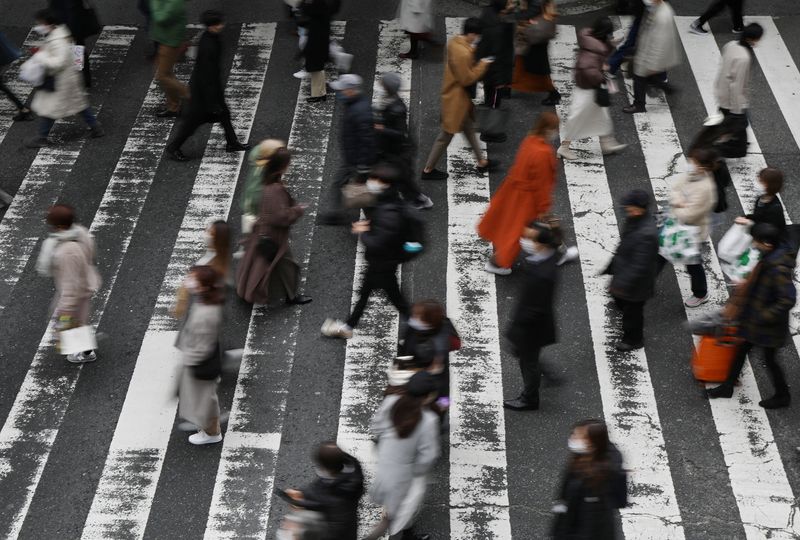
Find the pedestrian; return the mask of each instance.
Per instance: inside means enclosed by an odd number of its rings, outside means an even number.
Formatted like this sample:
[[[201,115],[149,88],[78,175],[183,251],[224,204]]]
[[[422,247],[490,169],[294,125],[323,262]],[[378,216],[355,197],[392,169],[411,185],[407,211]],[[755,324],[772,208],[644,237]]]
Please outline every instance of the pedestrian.
[[[785,344],[789,333],[789,314],[796,301],[796,291],[793,281],[796,254],[782,239],[781,230],[768,223],[761,222],[753,226],[751,232],[754,247],[761,253],[761,259],[745,282],[737,287],[723,313],[725,319],[738,322],[737,333],[742,340],[724,383],[706,391],[709,398],[730,398],[747,356],[755,346],[763,349],[765,363],[775,392],[772,397],[760,401],[759,406],[769,409],[787,407],[790,403],[790,396],[784,373],[777,359],[777,350]]]
[[[608,70],[611,75],[616,75],[623,62],[630,61],[635,53],[636,43],[643,16],[645,12],[645,7],[642,0],[631,0],[632,14],[634,18],[629,28],[625,39],[622,44],[617,47],[615,51],[610,57],[608,61],[609,68]],[[631,78],[630,63],[626,73],[626,77]]]
[[[305,60],[305,71],[310,74],[311,94],[307,101],[312,103],[323,101],[327,98],[324,68],[329,58],[331,9],[327,0],[303,0],[300,9],[302,24],[305,34],[305,42],[301,52]]]
[[[756,199],[752,213],[738,217],[734,221],[739,224],[752,226],[759,223],[766,223],[772,225],[784,235],[786,228],[784,209],[779,197],[784,181],[784,176],[781,171],[767,166],[759,172],[757,183],[763,189],[763,193]]]
[[[333,208],[321,215],[321,223],[328,225],[341,225],[349,223],[342,207],[342,188],[350,181],[364,182],[375,162],[377,153],[374,124],[375,120],[369,98],[362,92],[362,78],[355,74],[344,74],[330,85],[337,93],[337,98],[341,100],[345,106],[341,128],[342,146],[344,155],[333,180]]]
[[[346,339],[350,338],[363,313],[372,292],[382,289],[403,318],[407,318],[409,314],[409,305],[401,291],[397,276],[397,269],[404,259],[404,234],[408,218],[396,189],[397,172],[388,167],[378,167],[366,182],[369,190],[376,194],[376,202],[369,214],[369,219],[357,221],[352,226],[352,233],[358,235],[364,247],[364,255],[367,265],[363,276],[359,298],[346,322],[327,318],[321,329],[324,336]]]
[[[248,153],[248,170],[244,188],[242,192],[242,212],[241,233],[246,236],[250,234],[257,219],[262,198],[264,170],[277,150],[281,148],[286,148],[286,142],[276,139],[266,139],[257,145]],[[242,254],[246,239],[242,244]]]
[[[609,441],[607,428],[604,422],[597,420],[587,420],[575,424],[568,440],[569,456],[556,503],[553,508],[554,518],[552,537],[556,540],[614,540],[620,536],[615,525],[618,519],[616,510],[627,506],[627,474],[623,468],[622,455],[613,443]]]
[[[500,108],[504,91],[509,87],[512,81],[514,66],[514,45],[515,23],[510,17],[507,0],[492,0],[490,4],[482,9],[480,19],[482,26],[482,34],[475,53],[477,58],[484,58],[491,57],[495,60],[490,64],[483,78],[484,96],[484,105],[491,108]],[[487,140],[487,134],[482,133],[481,139],[490,142],[502,142],[506,138],[494,136]]]
[[[43,276],[53,278],[56,292],[52,304],[52,315],[57,331],[67,330],[90,324],[91,298],[101,285],[100,276],[95,266],[95,246],[93,237],[87,229],[77,223],[74,210],[71,206],[64,204],[56,204],[49,208],[46,221],[50,229],[49,235],[43,242],[36,266],[38,273]],[[96,361],[96,351],[87,350],[67,355],[67,360],[72,363],[83,363]]]
[[[541,348],[557,342],[553,304],[558,280],[556,263],[558,259],[554,234],[549,228],[535,226],[526,228],[518,242],[523,245],[526,254],[523,264],[525,279],[507,336],[512,348],[512,352],[518,359],[523,381],[523,389],[517,398],[504,400],[504,407],[515,411],[538,410],[540,403],[539,389],[541,376],[540,361]]]
[[[741,33],[744,27],[743,18],[743,10],[744,0],[713,0],[709,6],[700,17],[691,23],[690,28],[690,32],[701,35],[709,34],[702,26],[712,18],[720,13],[727,7],[730,11],[732,22],[732,31],[735,33]]]
[[[577,155],[570,148],[571,141],[595,136],[599,136],[601,150],[604,155],[614,154],[623,150],[627,145],[619,143],[614,136],[614,128],[608,106],[602,106],[597,103],[597,93],[601,86],[607,83],[607,74],[610,69],[607,60],[613,48],[611,41],[613,37],[613,25],[608,17],[601,17],[595,20],[591,28],[580,29],[577,37],[579,49],[574,74],[575,86],[561,144],[557,152],[558,157],[568,160],[577,159]]]
[[[53,143],[47,138],[56,120],[79,114],[89,127],[92,139],[105,135],[90,106],[82,80],[74,66],[73,48],[74,43],[67,27],[61,23],[52,10],[42,9],[35,14],[36,22],[35,31],[44,37],[44,42],[31,59],[44,66],[46,75],[44,84],[36,90],[30,107],[40,118],[38,136],[26,142],[28,148],[40,148]]]
[[[176,348],[181,352],[177,375],[179,406],[178,415],[199,428],[197,433],[190,435],[188,441],[196,446],[221,442],[220,411],[217,389],[221,372],[220,332],[223,318],[223,307],[225,296],[222,277],[210,265],[193,266],[185,283],[192,296],[175,344]]]
[[[679,42],[679,38],[674,21],[674,11],[669,3],[665,0],[649,0],[645,3],[647,11],[643,18],[637,39],[636,50],[633,62],[634,80],[634,99],[632,104],[623,108],[625,113],[637,113],[646,112],[645,98],[648,86],[656,86],[668,93],[674,92],[673,87],[669,84],[663,74],[682,61],[682,54]]]
[[[515,51],[516,57],[511,89],[528,93],[547,92],[547,97],[542,100],[541,104],[547,106],[553,106],[560,103],[561,96],[552,81],[548,47],[550,41],[556,36],[556,20],[558,16],[554,0],[544,0],[539,3],[529,2],[527,9],[523,11],[523,19],[518,23],[515,41]]]
[[[33,116],[30,110],[23,101],[16,96],[6,85],[2,79],[2,72],[12,63],[21,57],[21,52],[8,39],[4,33],[0,32],[0,89],[17,109],[17,114],[11,118],[15,121],[23,121],[32,120]]]
[[[358,504],[364,492],[364,478],[361,465],[356,458],[346,453],[331,440],[318,445],[313,457],[317,477],[305,487],[300,490],[294,489],[285,489],[285,494],[292,499],[292,506],[321,513],[325,522],[324,532],[318,540],[356,540],[358,536]]]
[[[610,263],[603,273],[612,275],[609,291],[617,307],[622,310],[622,324],[623,336],[616,346],[617,350],[629,351],[643,347],[644,307],[645,303],[654,293],[654,285],[657,271],[658,245],[658,231],[653,217],[648,210],[650,196],[644,190],[634,189],[623,196],[621,203],[626,214],[626,219],[619,244]]]
[[[312,298],[299,293],[298,288],[300,284],[300,267],[294,259],[290,245],[290,228],[304,213],[307,205],[297,203],[290,194],[282,178],[290,163],[291,157],[287,148],[277,148],[263,169],[263,185],[258,217],[248,238],[246,251],[239,264],[236,278],[237,294],[248,303],[267,304],[270,300],[283,297],[288,305],[300,305],[310,303]]]
[[[182,53],[185,37],[185,29],[187,22],[185,0],[149,0],[151,21],[150,28],[150,37],[157,45],[157,59],[156,78],[166,97],[166,107],[155,113],[158,118],[174,118],[179,116],[181,105],[181,100],[188,100],[190,95],[188,87],[176,79],[174,72],[174,66]]]
[[[420,190],[413,173],[414,145],[409,133],[407,119],[408,115],[407,106],[398,93],[401,85],[401,78],[395,73],[389,72],[382,75],[380,79],[380,83],[383,93],[375,113],[376,122],[374,127],[377,138],[378,160],[391,165],[398,170],[400,183],[398,187],[401,194],[405,200],[415,208],[419,210],[432,208],[433,204],[429,197],[423,194]]]
[[[485,158],[477,138],[474,125],[474,110],[469,88],[476,84],[484,75],[493,60],[484,57],[476,63],[473,50],[481,34],[481,22],[476,18],[468,18],[464,23],[462,34],[448,40],[441,96],[441,130],[431,150],[421,176],[423,180],[445,180],[448,174],[435,168],[439,160],[455,134],[463,132],[474,152],[479,172],[489,171],[498,164]]]
[[[231,230],[227,222],[223,220],[217,220],[206,229],[204,238],[206,250],[200,259],[193,266],[211,266],[220,278],[220,287],[226,288],[230,278],[231,240]],[[176,293],[176,303],[172,314],[180,320],[185,315],[191,300],[190,279],[188,275]]]
[[[48,6],[68,28],[76,44],[83,47],[83,67],[82,71],[85,88],[91,88],[92,84],[89,56],[89,52],[86,46],[87,39],[100,33],[102,26],[98,21],[95,10],[91,6],[87,8],[85,0],[48,0]]]
[[[679,176],[670,188],[669,206],[671,215],[681,224],[697,227],[696,237],[691,241],[698,245],[708,239],[711,216],[717,202],[717,189],[713,176],[713,169],[716,163],[717,153],[712,149],[697,148],[691,151],[688,158],[688,171]],[[686,260],[686,269],[690,277],[692,296],[684,301],[685,307],[694,308],[708,302],[707,280],[699,253],[696,260]],[[668,260],[659,254],[657,266],[657,273],[661,272]]]
[[[220,35],[225,26],[223,14],[215,10],[206,10],[200,18],[206,28],[199,41],[197,57],[190,84],[191,99],[174,138],[166,147],[165,151],[170,158],[176,161],[186,161],[190,159],[182,153],[181,146],[204,123],[219,122],[224,129],[226,141],[225,152],[234,152],[250,150],[251,146],[239,141],[231,121],[230,111],[225,101],[225,92],[222,77],[222,43]]]
[[[453,348],[453,339],[458,339],[458,335],[452,323],[446,316],[444,308],[441,303],[435,300],[430,299],[414,303],[399,348],[399,356],[413,357],[415,367],[426,370],[433,375],[437,384],[437,397],[449,397],[449,354]]]
[[[409,51],[404,53],[400,53],[399,57],[405,59],[416,59],[419,55],[419,42],[424,41],[432,43],[432,39],[431,34],[434,29],[433,6],[433,0],[401,0],[398,7],[397,18],[400,26],[409,37],[410,43]]]
[[[137,8],[145,19],[145,30],[148,36],[150,35],[150,30],[152,22],[152,18],[150,4],[150,0],[137,0]],[[146,49],[145,56],[146,59],[151,60],[155,59],[157,54],[158,43],[154,41],[150,41],[150,46]]]
[[[727,157],[742,157],[746,154],[747,146],[747,133],[749,101],[749,85],[754,57],[753,49],[757,44],[763,35],[763,28],[757,22],[746,25],[738,41],[731,41],[723,47],[721,63],[714,86],[718,107],[724,117],[723,124],[720,129],[728,134],[727,140],[722,144],[721,151]]]
[[[429,540],[431,535],[415,533],[412,528],[415,516],[422,504],[426,489],[427,477],[440,455],[439,418],[428,406],[436,399],[436,382],[430,374],[423,371],[413,375],[407,383],[405,394],[387,395],[372,419],[370,428],[373,438],[377,443],[377,462],[375,478],[370,489],[371,500],[383,508],[383,518],[365,538],[369,540],[376,540],[388,532],[389,540]]]

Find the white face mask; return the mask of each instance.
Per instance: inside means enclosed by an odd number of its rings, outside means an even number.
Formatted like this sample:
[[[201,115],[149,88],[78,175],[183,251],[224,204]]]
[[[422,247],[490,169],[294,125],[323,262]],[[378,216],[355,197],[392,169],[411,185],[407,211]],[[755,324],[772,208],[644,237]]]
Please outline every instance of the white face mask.
[[[34,32],[35,32],[41,35],[46,35],[50,32],[50,28],[49,25],[37,25],[33,27]]]
[[[581,455],[585,455],[590,453],[590,449],[588,445],[584,440],[570,437],[568,441],[568,448],[570,452]]]
[[[408,321],[409,326],[414,329],[420,331],[425,331],[431,329],[430,325],[425,323],[420,319],[416,317],[411,317]]]
[[[697,166],[692,162],[688,162],[687,169],[687,173],[690,175],[694,175],[698,173],[699,171]]]
[[[532,255],[537,253],[536,247],[534,242],[530,239],[526,238],[520,238],[519,242],[521,247],[524,252]]]
[[[648,8],[651,8],[654,4],[654,0],[642,0],[643,4]]]
[[[379,181],[375,180],[366,180],[366,186],[369,192],[377,194],[381,192],[385,189],[383,183]]]
[[[295,536],[293,532],[289,530],[284,529],[280,529],[276,531],[276,540],[294,540]]]

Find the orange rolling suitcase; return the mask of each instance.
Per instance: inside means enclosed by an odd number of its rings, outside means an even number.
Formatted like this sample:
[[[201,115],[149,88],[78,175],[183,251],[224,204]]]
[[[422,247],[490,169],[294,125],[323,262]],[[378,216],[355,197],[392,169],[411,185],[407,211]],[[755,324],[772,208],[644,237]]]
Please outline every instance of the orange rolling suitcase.
[[[725,381],[742,339],[735,336],[735,328],[725,328],[720,334],[703,336],[695,349],[691,363],[693,374],[696,379],[703,382],[721,382]]]

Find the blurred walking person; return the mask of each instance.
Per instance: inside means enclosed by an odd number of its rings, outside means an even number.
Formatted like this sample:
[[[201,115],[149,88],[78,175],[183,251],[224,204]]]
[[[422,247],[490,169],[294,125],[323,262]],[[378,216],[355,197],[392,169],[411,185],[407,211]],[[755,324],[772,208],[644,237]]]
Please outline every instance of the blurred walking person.
[[[779,195],[784,183],[784,176],[781,171],[770,167],[761,170],[758,175],[757,183],[764,192],[754,202],[753,211],[749,214],[735,218],[735,222],[744,225],[754,225],[758,223],[767,223],[777,228],[784,235],[786,228],[784,209]]]
[[[157,64],[156,77],[166,97],[166,107],[155,113],[158,118],[172,118],[180,116],[181,100],[189,99],[189,90],[186,85],[178,81],[174,73],[174,66],[181,54],[185,39],[185,29],[187,22],[185,0],[150,0],[150,38],[157,44],[156,59]]]
[[[703,27],[706,22],[723,11],[727,7],[730,11],[732,22],[732,31],[735,33],[741,33],[744,28],[743,16],[744,0],[713,0],[708,7],[699,18],[692,22],[690,26],[690,32],[701,35],[709,34]]]
[[[88,49],[86,45],[87,39],[99,34],[102,30],[102,26],[99,22],[94,7],[86,0],[48,0],[48,6],[68,28],[74,40],[76,45],[83,46],[83,67],[82,71],[85,87],[90,89],[92,82]]]
[[[209,266],[213,268],[220,278],[220,286],[225,288],[230,278],[231,244],[231,230],[227,222],[223,220],[216,220],[205,230],[205,239],[206,251],[199,260],[195,262],[194,266]],[[189,285],[192,281],[191,277],[187,276],[176,294],[176,304],[173,310],[173,315],[180,319],[185,315],[192,299]]]
[[[237,294],[248,303],[265,304],[277,298],[283,298],[287,304],[308,304],[313,299],[298,292],[300,281],[300,267],[294,259],[290,245],[290,230],[292,225],[304,215],[306,205],[297,203],[292,197],[283,181],[283,176],[290,163],[291,157],[287,148],[277,148],[263,169],[263,186],[258,218],[248,239],[246,251],[239,264],[236,280]]]
[[[413,375],[407,383],[405,393],[386,396],[371,422],[370,430],[377,443],[377,462],[375,478],[370,489],[371,501],[383,507],[383,518],[367,536],[365,540],[376,540],[388,532],[389,540],[428,540],[431,535],[414,533],[412,529],[415,518],[424,498],[428,474],[440,455],[439,418],[428,407],[436,398],[436,382],[430,374],[423,371]]]
[[[493,108],[501,108],[502,98],[512,81],[514,66],[514,45],[515,23],[510,17],[507,0],[492,0],[490,4],[482,9],[480,19],[482,26],[482,34],[475,53],[477,58],[493,57],[494,61],[489,66],[483,78],[484,94],[484,105]],[[482,132],[481,139],[490,142],[503,142],[506,137],[497,135],[490,137]]]
[[[435,27],[433,15],[433,0],[401,0],[398,7],[397,18],[401,27],[409,37],[410,43],[409,51],[404,53],[399,54],[400,58],[407,59],[416,59],[419,55],[419,42],[422,41],[432,42],[431,34]]]
[[[286,148],[286,142],[276,139],[265,139],[248,153],[248,169],[241,201],[242,214],[241,223],[241,232],[246,239],[240,242],[241,249],[235,257],[243,256],[247,236],[251,233],[258,216],[262,195],[263,188],[264,170],[277,150],[281,148]]]
[[[580,29],[577,37],[579,49],[574,73],[575,86],[561,144],[557,152],[558,157],[569,160],[577,159],[577,155],[570,148],[571,141],[595,136],[599,136],[601,150],[604,155],[612,154],[622,151],[627,145],[619,143],[614,136],[614,128],[608,106],[598,105],[596,97],[598,89],[606,82],[606,75],[610,69],[606,61],[613,50],[611,42],[614,29],[609,17],[601,17],[595,20],[591,28]]]
[[[17,110],[17,114],[13,118],[14,121],[21,121],[32,120],[33,116],[30,110],[23,101],[19,98],[7,87],[2,78],[3,72],[8,66],[21,57],[21,51],[15,46],[8,39],[4,33],[0,32],[0,91],[13,103]]]
[[[604,422],[597,420],[587,420],[575,424],[568,441],[569,456],[556,503],[553,508],[554,518],[552,537],[556,540],[615,540],[620,536],[616,529],[617,509],[627,506],[627,474],[623,468],[622,455],[613,443],[609,441],[607,428]]]
[[[492,61],[488,58],[483,58],[476,63],[473,50],[482,32],[480,20],[474,18],[469,18],[464,22],[462,34],[448,40],[441,96],[441,130],[431,150],[421,176],[422,180],[443,180],[447,178],[447,173],[436,169],[436,165],[446,150],[455,134],[463,132],[474,152],[479,172],[495,167],[496,163],[485,158],[477,137],[474,124],[474,109],[469,89],[483,77]]]
[[[793,281],[796,253],[783,240],[781,231],[771,224],[762,222],[753,226],[750,232],[753,238],[753,244],[761,253],[761,259],[745,282],[737,287],[724,312],[725,319],[738,322],[738,334],[744,341],[739,347],[725,382],[718,386],[706,391],[709,398],[730,398],[747,356],[756,346],[763,349],[764,361],[775,391],[773,396],[758,402],[761,407],[769,409],[788,407],[791,399],[784,372],[777,360],[777,350],[786,344],[789,333],[789,315],[796,302],[796,289]]]
[[[44,9],[37,12],[35,16],[36,22],[35,31],[44,37],[44,43],[32,57],[37,62],[44,66],[46,75],[44,85],[36,90],[30,107],[40,118],[38,136],[26,142],[28,148],[40,148],[53,143],[47,138],[56,120],[79,114],[89,127],[91,138],[103,137],[104,133],[91,109],[82,80],[74,65],[73,48],[74,42],[68,30],[51,10]]]
[[[181,146],[204,123],[219,122],[224,129],[226,141],[226,153],[250,150],[250,145],[239,142],[231,121],[230,111],[225,101],[225,91],[222,79],[222,45],[220,34],[225,26],[223,14],[215,10],[206,10],[201,17],[206,30],[200,38],[195,66],[190,82],[191,100],[179,126],[177,133],[165,149],[168,156],[175,161],[188,161],[189,158],[182,153]]]
[[[51,231],[43,243],[36,265],[37,272],[44,277],[53,277],[56,293],[52,303],[52,311],[57,331],[67,330],[90,324],[91,298],[101,285],[100,276],[95,266],[95,245],[93,237],[86,228],[76,223],[75,211],[70,205],[56,204],[48,210],[46,221]],[[97,357],[93,349],[67,355],[67,360],[72,363],[83,363],[95,361]]]
[[[326,99],[325,65],[329,59],[331,10],[327,0],[303,0],[300,6],[301,17],[303,21],[302,25],[306,33],[305,44],[301,52],[305,60],[305,71],[310,74],[311,94],[307,101],[312,103],[322,101]]]
[[[529,1],[527,9],[522,12],[523,19],[518,23],[515,41],[515,52],[516,56],[511,88],[518,91],[529,93],[547,92],[547,97],[542,100],[541,104],[547,106],[553,106],[559,103],[562,97],[552,82],[548,47],[550,41],[556,36],[556,26],[557,12],[555,2],[551,0],[544,0],[540,3]]]
[[[616,75],[623,62],[630,61],[635,53],[636,43],[642,21],[645,11],[645,6],[642,0],[631,0],[631,10],[634,18],[627,32],[625,40],[619,45],[610,57],[608,61],[610,74]],[[630,78],[632,76],[631,69],[631,61],[626,72],[626,77]]]
[[[189,442],[196,445],[214,444],[221,441],[220,412],[217,390],[221,369],[221,361],[220,333],[223,317],[223,307],[225,296],[222,276],[210,266],[194,266],[190,271],[189,276],[185,283],[192,297],[175,345],[181,351],[178,378],[179,416],[198,427],[198,432],[189,436]]]
[[[669,93],[674,90],[662,74],[682,62],[682,54],[677,31],[674,21],[674,11],[669,3],[664,0],[651,0],[641,24],[637,40],[636,51],[633,62],[634,82],[634,99],[632,104],[623,108],[625,113],[639,113],[646,112],[646,92],[648,86],[656,86]]]
[[[658,243],[658,231],[654,218],[649,212],[650,196],[644,190],[636,189],[627,193],[621,200],[626,216],[619,244],[611,261],[603,273],[612,275],[609,291],[618,308],[622,310],[622,339],[616,344],[616,349],[625,352],[643,347],[644,319],[643,315],[645,302],[654,295],[654,286],[657,273]]]

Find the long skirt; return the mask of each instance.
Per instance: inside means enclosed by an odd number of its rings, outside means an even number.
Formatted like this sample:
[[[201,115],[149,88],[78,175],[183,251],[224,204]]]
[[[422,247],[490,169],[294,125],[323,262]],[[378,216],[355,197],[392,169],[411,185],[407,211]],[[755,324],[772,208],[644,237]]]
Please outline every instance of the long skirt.
[[[578,140],[590,137],[610,135],[613,133],[613,124],[609,111],[609,107],[599,107],[595,101],[595,89],[583,89],[576,86],[573,91],[572,100],[562,140]]]
[[[390,516],[389,535],[392,536],[412,527],[423,501],[426,490],[427,475],[414,477],[405,496],[402,500],[394,516]]]
[[[180,367],[178,392],[179,398],[179,416],[204,430],[211,428],[211,421],[220,417],[220,411],[217,393],[217,380],[201,380],[194,377],[190,368],[184,365]]]

